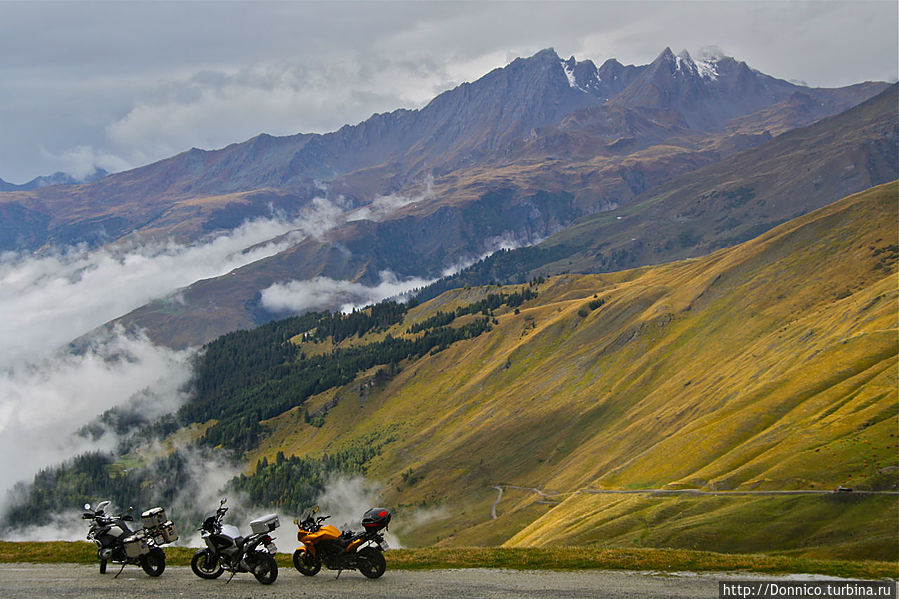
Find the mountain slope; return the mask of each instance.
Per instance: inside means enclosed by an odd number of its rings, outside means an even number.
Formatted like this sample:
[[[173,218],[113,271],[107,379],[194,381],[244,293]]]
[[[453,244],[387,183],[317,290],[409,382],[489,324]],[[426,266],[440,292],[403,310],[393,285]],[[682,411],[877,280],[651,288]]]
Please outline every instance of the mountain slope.
[[[487,543],[540,544],[577,541],[633,544],[643,537],[592,527],[606,516],[609,499],[583,492],[592,488],[688,488],[749,490],[828,489],[840,484],[876,489],[896,489],[897,368],[897,185],[893,183],[851,197],[783,225],[750,242],[702,258],[616,274],[555,277],[539,287],[539,298],[523,305],[519,313],[496,311],[493,331],[406,365],[390,382],[370,386],[363,379],[306,404],[309,411],[327,404],[322,427],[307,426],[291,412],[267,422],[273,433],[250,460],[277,453],[315,455],[341,447],[381,426],[399,427],[398,438],[373,462],[368,473],[384,482],[389,503],[443,506],[447,513],[419,531],[419,540],[469,544],[477,537]],[[771,501],[799,527],[810,513],[823,518],[813,546],[777,528],[782,522],[756,522],[759,533],[739,545],[741,551],[788,550],[818,555],[848,555],[894,559],[899,555],[894,534],[896,499],[842,504],[814,497]],[[690,526],[655,543],[726,551],[733,518],[759,514],[750,504],[720,506],[707,518],[696,517],[693,530],[720,532],[690,537]],[[655,500],[653,525],[632,521],[646,503],[616,515],[629,521],[628,531],[663,531],[685,504]],[[456,290],[409,312],[413,320],[466,301],[475,290]],[[496,521],[489,518],[497,484],[542,489],[561,504],[547,507],[534,492],[509,490]],[[858,532],[863,512],[869,529]]]
[[[532,248],[526,248],[495,256],[452,279],[440,283],[430,294],[455,285],[526,279],[543,273],[609,271],[700,255],[744,241],[788,219],[823,206],[850,193],[895,179],[899,174],[899,113],[896,109],[899,87],[895,84],[877,96],[845,112],[775,137],[770,141],[674,179],[642,194],[627,206],[584,218]]]
[[[84,434],[102,434],[106,426],[137,433],[120,443],[124,456],[87,455],[37,476],[26,501],[7,514],[8,522],[32,521],[76,496],[97,494],[96,484],[115,487],[119,500],[159,501],[188,480],[188,454],[224,447],[240,452],[247,468],[229,489],[247,493],[255,505],[298,511],[324,491],[329,474],[363,474],[381,487],[378,502],[395,507],[394,529],[407,544],[543,545],[592,544],[669,547],[895,561],[899,556],[894,524],[899,514],[899,384],[899,307],[896,279],[899,268],[899,181],[849,197],[784,224],[749,242],[696,259],[601,275],[564,275],[514,288],[460,288],[413,307],[386,302],[349,315],[309,314],[226,335],[207,346],[197,359],[192,398],[176,415],[151,424],[128,409],[108,412]],[[855,487],[854,493],[829,493],[837,484]]]
[[[692,151],[667,144],[615,157],[595,156],[587,163],[539,163],[530,168],[487,169],[487,174],[457,172],[433,183],[431,199],[409,203],[382,220],[353,221],[264,260],[217,279],[200,282],[182,291],[177,307],[163,301],[145,306],[119,320],[124,325],[145,328],[156,342],[178,347],[201,344],[234,328],[246,328],[278,315],[260,307],[258,292],[278,282],[323,276],[375,286],[386,269],[400,277],[436,277],[461,257],[472,259],[488,251],[491,238],[523,246],[547,238],[536,247],[499,254],[428,291],[426,298],[454,285],[523,280],[543,274],[608,271],[699,255],[749,239],[772,226],[857,191],[898,177],[896,85],[883,93],[839,115],[788,133],[717,162],[719,151]],[[606,210],[566,227],[574,216],[589,213],[598,200]],[[502,187],[490,185],[499,177]],[[637,197],[628,205],[627,196]]]

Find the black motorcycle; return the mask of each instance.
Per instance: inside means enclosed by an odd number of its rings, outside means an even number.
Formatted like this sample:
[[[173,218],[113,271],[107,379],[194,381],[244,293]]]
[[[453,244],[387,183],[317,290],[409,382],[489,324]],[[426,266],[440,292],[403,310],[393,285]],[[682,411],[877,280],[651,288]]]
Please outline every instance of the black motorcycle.
[[[107,513],[110,501],[101,501],[94,510],[89,504],[85,504],[82,519],[91,520],[87,537],[96,544],[101,574],[105,573],[109,562],[123,565],[116,577],[128,564],[139,565],[150,576],[156,577],[162,574],[165,568],[166,555],[159,546],[176,541],[178,536],[173,523],[167,520],[163,508],[155,508],[142,514],[143,528],[134,532],[126,522],[133,522],[134,518],[130,513],[133,507],[124,515]]]
[[[261,584],[271,584],[277,579],[278,569],[274,556],[277,550],[269,533],[280,525],[278,516],[273,514],[251,521],[252,534],[243,538],[236,526],[221,523],[228,508],[224,506],[226,500],[222,499],[218,509],[207,514],[200,529],[206,548],[196,552],[191,561],[192,571],[198,576],[205,579],[216,579],[226,570],[232,572],[229,581],[237,572],[251,572]]]

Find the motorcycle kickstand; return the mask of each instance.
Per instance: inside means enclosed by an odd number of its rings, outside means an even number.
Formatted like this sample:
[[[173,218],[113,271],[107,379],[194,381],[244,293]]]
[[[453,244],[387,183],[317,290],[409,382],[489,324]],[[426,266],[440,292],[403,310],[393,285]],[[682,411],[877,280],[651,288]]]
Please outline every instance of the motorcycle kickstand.
[[[114,579],[118,579],[117,578],[121,573],[123,571],[126,564],[124,563],[123,563],[119,571],[114,577]]]
[[[338,568],[338,573],[336,579],[339,579],[340,575],[341,574],[343,569],[341,567],[339,570]]]
[[[232,570],[229,578],[226,582],[226,586],[231,581],[236,573],[236,570]]]

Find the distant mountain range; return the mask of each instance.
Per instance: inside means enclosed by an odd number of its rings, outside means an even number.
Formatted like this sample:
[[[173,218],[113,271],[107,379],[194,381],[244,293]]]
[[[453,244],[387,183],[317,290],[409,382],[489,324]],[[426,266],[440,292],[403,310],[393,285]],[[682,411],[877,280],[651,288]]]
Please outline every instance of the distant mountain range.
[[[51,175],[37,177],[23,184],[13,184],[0,179],[0,192],[13,191],[29,191],[43,187],[62,185],[73,185],[96,182],[109,174],[105,169],[95,168],[94,172],[82,178],[77,178],[65,172],[56,172]]]
[[[0,250],[35,250],[48,245],[116,243],[123,240],[171,237],[188,244],[252,218],[280,214],[294,218],[321,196],[348,212],[376,205],[385,197],[399,200],[376,219],[344,219],[335,228],[217,280],[199,282],[181,292],[179,307],[148,305],[123,319],[124,323],[146,327],[154,340],[174,346],[202,343],[232,329],[252,326],[278,315],[259,308],[259,292],[274,283],[324,276],[373,285],[385,269],[401,277],[435,278],[455,264],[476,259],[499,245],[530,245],[559,232],[578,219],[628,209],[665,193],[663,186],[704,167],[731,160],[754,147],[741,173],[752,176],[752,163],[789,144],[776,136],[847,110],[880,93],[896,94],[896,86],[870,82],[837,89],[807,88],[767,76],[728,56],[708,56],[698,60],[666,48],[650,65],[626,66],[611,58],[597,68],[593,62],[561,58],[550,48],[439,95],[420,110],[397,110],[330,133],[275,137],[264,135],[215,151],[192,150],[141,168],[110,175],[87,185],[50,187],[0,194]],[[818,188],[813,200],[779,197],[777,211],[751,201],[724,226],[692,219],[690,231],[671,232],[695,253],[744,239],[747,235],[851,192],[896,178],[895,127],[872,129],[861,121],[844,126],[869,136],[854,142],[864,156],[853,162],[856,172],[793,170],[783,184]],[[649,256],[628,249],[629,259],[582,260],[577,269],[612,268],[676,258],[679,252],[654,249]],[[658,213],[659,220],[690,218],[679,205],[675,214]],[[880,108],[895,122],[895,103]],[[801,155],[802,140],[794,138],[793,156]],[[848,118],[885,118],[858,111]],[[721,181],[708,183],[710,190],[726,184]],[[827,150],[839,151],[839,138]]]

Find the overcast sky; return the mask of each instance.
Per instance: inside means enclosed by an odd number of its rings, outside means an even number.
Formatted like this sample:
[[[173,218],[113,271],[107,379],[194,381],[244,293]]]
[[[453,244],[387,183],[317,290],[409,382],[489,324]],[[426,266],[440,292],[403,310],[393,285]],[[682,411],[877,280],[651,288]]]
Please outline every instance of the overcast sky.
[[[437,94],[548,46],[562,55],[601,62],[613,56],[626,64],[647,64],[667,46],[694,54],[711,45],[767,74],[816,86],[840,86],[866,80],[897,80],[897,2],[417,2],[9,2],[0,0],[0,178],[16,184],[60,170],[83,176],[96,165],[112,172],[146,164],[193,147],[213,149],[265,132],[276,135],[332,131],[346,123],[356,123],[377,112],[420,107]]]

